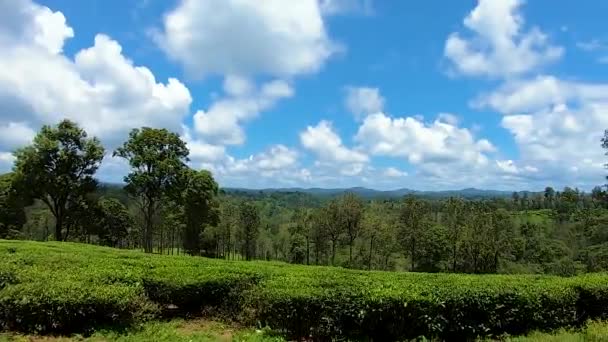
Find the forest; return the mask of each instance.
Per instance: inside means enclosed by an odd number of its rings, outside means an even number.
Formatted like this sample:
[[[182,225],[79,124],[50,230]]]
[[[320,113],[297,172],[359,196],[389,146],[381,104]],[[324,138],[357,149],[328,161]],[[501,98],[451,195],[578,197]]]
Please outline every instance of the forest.
[[[164,129],[142,128],[133,130],[125,143],[110,154],[125,160],[130,168],[123,185],[99,183],[95,176],[106,152],[97,138],[90,136],[74,122],[65,120],[54,126],[45,126],[38,132],[33,144],[16,151],[14,171],[0,177],[0,238],[12,239],[69,241],[142,250],[148,253],[197,255],[234,260],[277,260],[296,264],[337,266],[367,270],[473,273],[541,273],[567,275],[608,270],[608,201],[605,187],[597,186],[590,193],[568,187],[557,190],[549,187],[539,192],[514,192],[510,198],[501,197],[470,199],[453,196],[443,198],[409,195],[403,197],[371,198],[345,191],[334,196],[322,196],[301,192],[242,191],[220,188],[209,171],[192,169],[188,165],[188,148],[178,135]],[[608,132],[597,148],[608,149]]]

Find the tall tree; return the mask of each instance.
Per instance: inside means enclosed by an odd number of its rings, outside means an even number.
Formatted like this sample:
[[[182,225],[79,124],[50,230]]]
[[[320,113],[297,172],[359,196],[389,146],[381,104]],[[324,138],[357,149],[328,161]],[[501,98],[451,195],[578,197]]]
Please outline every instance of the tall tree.
[[[428,218],[429,210],[428,204],[424,201],[409,195],[404,201],[402,205],[399,217],[400,222],[401,234],[400,240],[405,250],[409,252],[411,267],[410,267],[412,271],[416,269],[416,265],[419,245],[425,232],[430,226]]]
[[[164,197],[173,197],[182,190],[179,186],[179,177],[185,168],[189,152],[184,141],[176,134],[165,129],[157,129],[144,127],[140,129],[135,129],[130,132],[129,138],[123,145],[114,152],[114,156],[118,156],[127,160],[131,168],[131,172],[124,178],[126,184],[125,190],[136,199],[144,219],[142,242],[145,252],[151,253],[153,249],[153,240],[154,218]]]
[[[259,232],[260,218],[258,210],[254,204],[248,201],[242,201],[239,212],[239,219],[243,232],[243,242],[242,247],[244,256],[246,260],[250,260],[255,257],[257,240]]]
[[[197,171],[190,169],[186,169],[183,174],[183,192],[180,197],[180,202],[184,207],[185,225],[183,241],[184,245],[184,250],[188,253],[194,255],[199,255],[201,250],[200,237],[206,225],[217,225],[219,218],[219,207],[215,199],[218,193],[218,185],[209,171],[205,170]]]
[[[322,213],[323,217],[322,222],[325,225],[321,228],[325,230],[325,235],[330,239],[331,245],[331,264],[335,266],[335,259],[338,243],[343,236],[344,232],[344,226],[342,220],[340,209],[340,204],[338,199],[333,199],[324,207]]]
[[[446,204],[446,223],[448,231],[448,237],[450,244],[452,263],[452,272],[456,272],[458,256],[458,249],[462,236],[462,232],[464,228],[465,207],[464,203],[461,199],[451,197]]]
[[[15,155],[16,159],[14,169],[20,182],[29,188],[35,198],[39,199],[48,206],[55,219],[55,239],[59,241],[67,239],[69,231],[63,234],[64,225],[71,206],[77,203],[87,194],[95,190],[97,185],[94,175],[100,165],[104,155],[104,149],[97,138],[88,138],[86,131],[82,129],[74,122],[68,120],[64,120],[55,126],[44,125],[34,139],[33,144],[16,151]]]
[[[14,183],[15,173],[8,173],[6,174],[0,175],[0,238],[4,238],[8,236],[11,231],[19,231],[26,222],[25,206],[31,204],[31,198],[28,197],[26,191],[21,191],[15,187],[15,181]]]
[[[555,190],[551,187],[546,187],[544,191],[544,195],[545,203],[546,207],[551,208],[552,208],[554,204]]]
[[[340,199],[340,219],[341,223],[344,227],[344,230],[348,239],[349,251],[349,266],[352,266],[353,247],[356,240],[360,233],[361,223],[363,212],[363,204],[360,198],[356,195],[352,193],[347,193]]]

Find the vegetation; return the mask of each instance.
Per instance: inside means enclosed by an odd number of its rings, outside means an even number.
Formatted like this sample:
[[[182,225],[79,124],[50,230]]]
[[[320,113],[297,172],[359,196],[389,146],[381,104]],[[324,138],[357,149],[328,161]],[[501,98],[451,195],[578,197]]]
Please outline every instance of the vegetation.
[[[605,187],[595,187],[590,194],[566,186],[561,192],[547,186],[542,192],[514,192],[510,198],[431,198],[409,195],[403,198],[367,199],[349,192],[334,196],[315,196],[298,192],[222,191],[209,171],[195,171],[188,166],[189,150],[177,134],[165,130],[145,127],[133,130],[127,141],[112,154],[131,166],[123,187],[98,183],[94,176],[105,154],[100,142],[67,119],[54,126],[43,126],[31,145],[17,151],[14,172],[0,177],[0,238],[84,242],[90,245],[66,243],[0,242],[0,323],[5,330],[41,333],[91,333],[103,328],[132,329],[142,322],[161,317],[211,314],[249,326],[269,327],[289,338],[334,338],[388,340],[427,337],[446,339],[463,339],[580,326],[590,319],[604,319],[608,314],[608,275],[599,272],[608,272],[608,195]],[[92,244],[145,251],[116,250],[96,247]],[[214,259],[167,255],[176,254],[203,255]],[[608,130],[600,145],[608,151]],[[316,266],[286,265],[275,261]]]
[[[521,334],[533,330],[546,330],[583,324],[588,319],[605,318],[608,314],[608,274],[591,274],[568,278],[550,276],[437,274],[358,271],[328,267],[298,266],[272,262],[239,262],[180,256],[147,255],[140,252],[68,243],[42,243],[0,240],[0,271],[2,282],[0,293],[0,321],[7,330],[34,333],[89,333],[102,328],[131,328],[142,322],[166,316],[188,316],[205,312],[249,326],[267,327],[290,338],[311,336],[317,338],[341,336],[354,339],[369,337],[379,340],[407,339],[422,336],[452,339]]]

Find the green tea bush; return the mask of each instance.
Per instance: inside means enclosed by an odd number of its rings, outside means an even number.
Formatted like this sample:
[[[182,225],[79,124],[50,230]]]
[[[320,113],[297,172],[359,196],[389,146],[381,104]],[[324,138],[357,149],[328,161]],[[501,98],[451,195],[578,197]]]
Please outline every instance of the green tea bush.
[[[451,340],[470,340],[480,336],[496,336],[580,325],[588,319],[608,318],[608,274],[589,274],[566,278],[535,275],[482,275],[436,274],[356,271],[327,267],[298,266],[272,262],[238,262],[193,257],[148,255],[138,252],[68,243],[42,243],[0,240],[0,327],[7,330],[49,333],[90,332],[101,327],[120,328],[160,316],[167,307],[176,307],[181,315],[196,315],[212,309],[248,324],[269,327],[296,339],[369,339],[386,341],[414,339],[421,336]]]

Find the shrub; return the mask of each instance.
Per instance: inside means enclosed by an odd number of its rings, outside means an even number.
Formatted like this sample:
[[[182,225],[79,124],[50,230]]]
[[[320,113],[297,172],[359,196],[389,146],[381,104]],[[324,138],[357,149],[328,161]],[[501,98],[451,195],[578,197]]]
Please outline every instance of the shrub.
[[[482,336],[496,336],[580,325],[588,319],[608,318],[608,274],[590,274],[563,278],[555,276],[525,275],[477,275],[371,272],[285,264],[273,262],[236,262],[195,257],[146,255],[138,252],[67,243],[41,243],[0,240],[0,326],[5,329],[46,333],[90,332],[101,327],[121,328],[158,316],[163,308],[176,305],[181,315],[199,314],[208,309],[216,310],[246,324],[266,326],[284,333],[295,339],[308,338],[322,340],[337,339],[407,340],[423,336],[448,340],[467,340]]]

